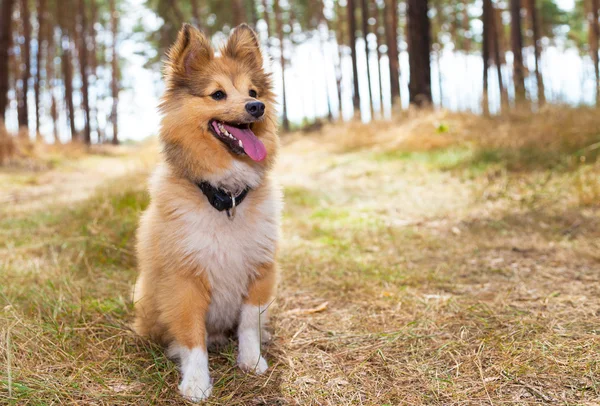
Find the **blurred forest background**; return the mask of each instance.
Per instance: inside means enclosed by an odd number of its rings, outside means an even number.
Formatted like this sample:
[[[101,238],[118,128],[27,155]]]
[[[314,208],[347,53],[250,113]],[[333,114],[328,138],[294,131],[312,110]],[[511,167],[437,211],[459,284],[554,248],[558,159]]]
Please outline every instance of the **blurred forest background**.
[[[285,130],[359,116],[365,121],[387,118],[409,104],[496,115],[514,109],[538,110],[545,103],[600,104],[598,56],[599,20],[599,0],[303,0],[230,0],[226,1],[182,0],[2,0],[0,7],[0,115],[13,135],[51,142],[118,143],[121,138],[139,139],[151,134],[121,134],[119,123],[130,123],[153,114],[151,106],[144,111],[119,109],[120,93],[131,89],[131,99],[141,98],[136,92],[139,87],[155,87],[154,98],[160,94],[160,61],[184,21],[192,22],[219,43],[237,23],[247,22],[259,32],[265,49],[271,56],[279,96],[281,121]],[[128,69],[136,57],[140,69],[148,69],[151,77],[141,84],[137,70]]]
[[[134,312],[130,294],[136,278],[135,234],[140,214],[148,205],[147,179],[160,161],[158,100],[162,91],[160,60],[185,20],[208,33],[218,46],[236,24],[246,21],[258,32],[265,52],[269,53],[282,128],[281,147],[272,175],[284,192],[278,295],[269,312],[273,339],[263,350],[271,369],[260,377],[244,374],[236,365],[236,342],[209,354],[214,388],[207,405],[393,405],[538,404],[597,405],[600,399],[600,104],[598,58],[599,0],[0,0],[0,159],[0,405],[82,404],[87,405],[180,405],[178,369],[159,346],[135,335],[129,327]]]

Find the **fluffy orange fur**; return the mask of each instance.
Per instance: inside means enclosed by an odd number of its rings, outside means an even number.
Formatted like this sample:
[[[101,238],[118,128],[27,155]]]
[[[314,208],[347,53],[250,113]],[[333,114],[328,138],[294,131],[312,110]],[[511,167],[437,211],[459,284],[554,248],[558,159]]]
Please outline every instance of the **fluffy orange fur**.
[[[266,146],[268,153],[266,161],[261,164],[267,169],[271,168],[276,156],[278,141],[276,134],[277,124],[271,78],[263,69],[263,61],[256,36],[250,28],[244,25],[236,29],[225,46],[221,50],[221,57],[215,57],[208,41],[202,33],[187,24],[180,32],[176,42],[169,51],[165,72],[166,90],[161,103],[160,108],[164,115],[160,137],[165,146],[166,159],[182,175],[190,179],[201,178],[205,175],[228,167],[233,158],[208,131],[208,120],[216,118],[229,122],[243,121],[246,114],[244,107],[249,98],[248,91],[251,87],[257,91],[259,99],[266,105],[266,116],[262,121],[254,123],[253,131]],[[227,95],[227,103],[222,103],[209,97],[213,92],[222,89]],[[241,159],[252,164],[250,159],[246,157]]]
[[[224,265],[222,270],[218,258],[227,264],[227,255],[235,254],[236,246],[221,246],[218,239],[233,233],[245,245],[254,239],[275,244],[277,236],[271,230],[277,219],[270,219],[269,203],[279,193],[267,176],[277,154],[276,116],[270,76],[263,70],[263,60],[255,33],[245,25],[236,28],[217,57],[207,38],[193,27],[185,24],[168,54],[165,72],[166,89],[160,106],[163,116],[160,133],[164,162],[150,182],[151,204],[141,219],[138,235],[137,253],[140,274],[134,295],[136,315],[134,328],[141,335],[150,337],[165,345],[175,344],[190,349],[207,347],[206,337],[225,333],[237,327],[226,321],[207,321],[229,310],[217,308],[216,316],[209,314],[214,304],[214,291],[222,292],[227,286],[211,286],[211,280],[219,280],[220,273],[235,271]],[[245,155],[235,155],[209,131],[209,121],[215,119],[226,122],[244,122],[249,119],[244,105],[255,98],[248,96],[251,89],[257,91],[256,99],[266,105],[264,117],[252,123],[252,130],[268,151],[266,159],[257,163]],[[259,259],[248,259],[249,265],[230,278],[244,279],[242,291],[230,295],[241,295],[239,303],[260,306],[268,304],[275,292],[276,272],[274,252],[261,246],[257,252],[268,252]],[[212,207],[197,186],[198,182],[209,180],[216,187],[221,187],[235,193],[246,172],[256,174],[251,191],[238,209],[239,214],[232,221]],[[211,96],[217,89],[226,92],[227,100],[214,100]],[[183,394],[197,400],[204,397],[194,395],[194,388],[180,388]],[[264,229],[270,230],[256,236],[252,234]],[[234,172],[241,164],[245,170]],[[235,298],[227,298],[232,303],[237,303]]]

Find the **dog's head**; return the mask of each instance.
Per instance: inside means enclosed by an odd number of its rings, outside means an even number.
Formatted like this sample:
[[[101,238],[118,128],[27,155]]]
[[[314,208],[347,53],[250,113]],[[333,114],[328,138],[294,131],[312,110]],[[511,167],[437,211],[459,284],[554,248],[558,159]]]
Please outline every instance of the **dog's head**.
[[[207,38],[192,26],[185,24],[179,33],[175,43],[168,52],[165,70],[166,89],[160,107],[163,114],[161,136],[167,161],[177,170],[193,180],[208,179],[217,179],[216,183],[228,184],[224,178],[235,168],[249,168],[262,173],[272,165],[278,144],[276,133],[276,116],[270,75],[264,71],[258,38],[252,29],[243,23],[236,28],[220,51],[220,56],[216,56]]]

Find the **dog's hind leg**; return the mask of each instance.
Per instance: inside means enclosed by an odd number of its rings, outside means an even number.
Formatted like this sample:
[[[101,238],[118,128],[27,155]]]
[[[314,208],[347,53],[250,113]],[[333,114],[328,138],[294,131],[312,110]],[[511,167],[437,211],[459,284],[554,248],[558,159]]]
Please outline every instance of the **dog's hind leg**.
[[[238,329],[239,350],[238,359],[238,366],[243,370],[248,372],[251,371],[261,375],[267,370],[268,366],[261,354],[261,347],[262,335],[267,318],[267,311],[271,299],[274,294],[276,282],[276,270],[274,262],[259,267],[257,278],[250,283],[248,294],[242,307]]]

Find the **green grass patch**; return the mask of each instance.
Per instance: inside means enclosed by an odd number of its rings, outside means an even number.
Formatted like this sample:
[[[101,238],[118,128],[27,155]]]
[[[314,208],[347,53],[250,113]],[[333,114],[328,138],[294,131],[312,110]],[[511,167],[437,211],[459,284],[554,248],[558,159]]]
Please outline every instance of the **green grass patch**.
[[[470,159],[473,154],[472,148],[467,146],[463,147],[456,147],[414,152],[399,150],[395,150],[378,153],[373,154],[372,159],[379,162],[400,161],[404,161],[412,163],[417,163],[425,165],[429,168],[443,170],[451,169]]]
[[[303,187],[297,186],[289,186],[284,189],[284,199],[286,206],[295,207],[308,208],[312,208],[317,206],[322,199],[319,195],[312,190]]]

